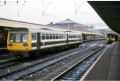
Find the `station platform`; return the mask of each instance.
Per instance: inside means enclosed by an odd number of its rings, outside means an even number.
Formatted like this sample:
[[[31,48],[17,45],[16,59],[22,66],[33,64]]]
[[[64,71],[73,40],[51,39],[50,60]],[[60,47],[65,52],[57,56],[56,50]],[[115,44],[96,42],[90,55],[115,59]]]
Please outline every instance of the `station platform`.
[[[119,43],[118,41],[113,43],[109,46],[108,46],[107,50],[106,50],[98,61],[90,71],[85,78],[84,81],[93,80],[97,81],[98,80],[105,80],[103,81],[110,80],[120,80],[120,41]]]
[[[6,50],[8,48],[6,47],[0,47],[0,50]]]
[[[0,50],[7,49],[7,46],[0,45]]]

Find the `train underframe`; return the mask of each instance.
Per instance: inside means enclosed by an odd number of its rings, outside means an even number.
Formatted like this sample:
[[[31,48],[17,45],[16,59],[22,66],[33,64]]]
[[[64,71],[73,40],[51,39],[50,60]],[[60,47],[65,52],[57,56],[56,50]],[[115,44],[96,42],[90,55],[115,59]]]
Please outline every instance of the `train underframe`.
[[[27,58],[30,57],[36,57],[44,55],[52,54],[60,52],[64,50],[67,50],[73,48],[79,47],[79,46],[81,43],[80,44],[76,43],[77,44],[73,44],[61,46],[54,47],[43,49],[37,50],[33,50],[26,52],[14,52],[16,58],[17,57]],[[12,53],[13,53],[13,52],[12,51]]]

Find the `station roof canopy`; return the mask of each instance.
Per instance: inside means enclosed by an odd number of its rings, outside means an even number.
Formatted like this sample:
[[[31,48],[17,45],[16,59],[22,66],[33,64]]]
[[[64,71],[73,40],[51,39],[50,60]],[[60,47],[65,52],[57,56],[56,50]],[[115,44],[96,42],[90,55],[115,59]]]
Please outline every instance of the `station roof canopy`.
[[[110,28],[120,34],[120,1],[88,1],[88,2],[94,9],[103,20]]]
[[[17,21],[8,19],[0,18],[0,27],[11,28],[32,28],[37,29],[44,28],[49,29],[62,31],[66,31],[66,29],[64,29],[56,27],[52,27],[44,25],[32,23],[20,21]]]
[[[47,29],[61,31],[66,31],[79,32],[86,34],[96,34],[101,35],[101,33],[95,33],[89,32],[79,31],[71,30],[63,28],[56,27],[52,26],[48,26],[39,24],[32,23],[20,21],[11,20],[2,18],[0,18],[0,29],[1,27],[10,28],[28,28],[41,29]]]

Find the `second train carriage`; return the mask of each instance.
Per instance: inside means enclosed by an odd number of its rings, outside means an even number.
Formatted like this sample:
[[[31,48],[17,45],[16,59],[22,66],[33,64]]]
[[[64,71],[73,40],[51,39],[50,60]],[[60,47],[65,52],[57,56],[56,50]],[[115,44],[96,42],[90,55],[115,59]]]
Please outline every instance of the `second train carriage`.
[[[107,43],[112,44],[110,43],[114,43],[113,42],[118,40],[118,35],[110,33],[108,34],[107,35]]]
[[[71,32],[63,32],[46,29],[37,29],[39,30],[35,29],[21,28],[15,28],[11,29],[8,36],[7,47],[7,48],[9,51],[18,53],[24,56],[24,57],[28,57],[29,55],[28,53],[35,51],[36,53],[41,52],[44,50],[47,50],[53,48],[60,47],[64,48],[72,46],[77,46],[82,43],[82,37],[81,33]]]
[[[81,32],[82,34],[82,41],[87,41],[96,40],[100,40],[105,39],[105,35],[100,33],[87,32]]]

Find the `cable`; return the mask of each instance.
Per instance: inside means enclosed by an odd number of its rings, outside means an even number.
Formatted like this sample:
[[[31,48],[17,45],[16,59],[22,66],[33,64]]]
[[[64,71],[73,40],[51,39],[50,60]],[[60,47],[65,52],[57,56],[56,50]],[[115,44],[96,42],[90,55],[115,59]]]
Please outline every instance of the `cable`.
[[[22,6],[19,12],[18,13],[18,17],[20,14],[22,9],[25,4],[26,1],[24,1]]]
[[[42,17],[45,13],[51,2],[52,1],[50,1],[47,6],[45,10],[42,15]]]
[[[75,11],[75,14],[77,14],[77,11],[81,8],[82,4],[83,6],[84,0],[80,5]],[[75,3],[76,3],[76,2],[75,1]],[[75,5],[76,7],[76,4]]]

